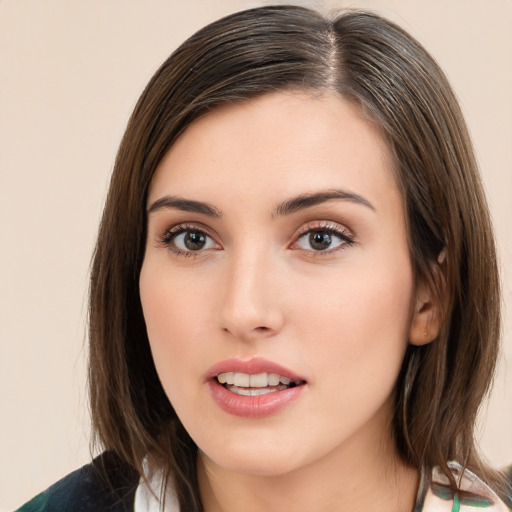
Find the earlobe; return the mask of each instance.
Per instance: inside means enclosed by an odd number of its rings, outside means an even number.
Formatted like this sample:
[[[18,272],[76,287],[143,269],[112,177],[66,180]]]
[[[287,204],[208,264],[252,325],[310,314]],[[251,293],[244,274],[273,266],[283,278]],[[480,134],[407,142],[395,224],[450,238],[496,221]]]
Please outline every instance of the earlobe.
[[[410,344],[418,346],[426,345],[431,342],[438,336],[441,325],[441,316],[440,305],[433,290],[426,283],[422,282],[418,286],[416,290],[416,299],[411,324],[409,339]]]
[[[431,280],[425,279],[421,279],[417,284],[416,288],[414,309],[412,315],[409,340],[411,345],[421,346],[429,343],[436,339],[440,332],[446,305],[446,265],[447,249],[445,246],[437,256],[436,262],[431,262]]]

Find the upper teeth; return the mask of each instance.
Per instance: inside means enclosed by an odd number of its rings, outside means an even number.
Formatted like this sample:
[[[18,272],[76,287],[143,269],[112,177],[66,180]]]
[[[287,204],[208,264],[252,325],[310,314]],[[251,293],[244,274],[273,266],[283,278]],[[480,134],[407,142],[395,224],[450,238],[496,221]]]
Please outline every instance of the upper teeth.
[[[248,387],[261,388],[269,386],[278,386],[279,384],[288,385],[292,382],[289,378],[273,373],[268,373],[250,374],[234,372],[226,372],[217,375],[217,380],[222,384],[233,385],[239,387]]]

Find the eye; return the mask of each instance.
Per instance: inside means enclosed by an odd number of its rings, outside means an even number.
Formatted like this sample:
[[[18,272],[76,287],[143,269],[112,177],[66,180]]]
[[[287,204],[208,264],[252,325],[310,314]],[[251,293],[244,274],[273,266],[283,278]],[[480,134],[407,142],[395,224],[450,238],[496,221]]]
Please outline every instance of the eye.
[[[316,230],[303,234],[298,240],[297,244],[300,249],[319,251],[326,251],[341,246],[344,242],[341,237],[331,232],[324,230]]]
[[[196,227],[189,227],[180,225],[170,229],[165,235],[161,242],[173,252],[179,255],[190,255],[211,249],[219,249],[220,247],[205,231]]]
[[[315,252],[318,253],[330,253],[347,246],[351,245],[355,242],[354,235],[345,228],[339,227],[330,226],[315,226],[317,227],[306,226],[291,248]]]

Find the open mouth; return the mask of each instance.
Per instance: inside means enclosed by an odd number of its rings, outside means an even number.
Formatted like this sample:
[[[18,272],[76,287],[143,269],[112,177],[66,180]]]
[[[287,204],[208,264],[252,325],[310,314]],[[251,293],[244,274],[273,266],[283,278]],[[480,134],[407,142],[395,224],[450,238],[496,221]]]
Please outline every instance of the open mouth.
[[[278,413],[303,396],[308,383],[301,375],[279,364],[260,357],[254,357],[247,360],[235,358],[227,359],[216,364],[207,372],[206,379],[214,402],[226,413],[243,418],[264,418]]]
[[[276,373],[266,373],[250,374],[238,372],[223,372],[215,376],[214,379],[227,390],[235,394],[247,396],[258,396],[285,390],[305,384],[304,380],[294,380]]]

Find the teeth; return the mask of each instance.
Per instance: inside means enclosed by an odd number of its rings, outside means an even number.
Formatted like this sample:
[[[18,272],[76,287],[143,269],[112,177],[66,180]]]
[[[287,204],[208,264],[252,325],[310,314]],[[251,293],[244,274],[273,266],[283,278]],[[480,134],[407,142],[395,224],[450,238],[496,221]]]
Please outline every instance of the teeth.
[[[241,373],[235,373],[234,376],[234,385],[238,387],[249,387],[250,385],[250,376],[249,374]]]
[[[234,372],[229,372],[227,373],[222,373],[217,376],[218,381],[222,384],[234,385]]]
[[[268,383],[268,375],[265,373],[259,373],[261,374],[250,375],[249,379],[249,383],[250,387],[257,388],[262,388],[267,387]]]
[[[271,373],[273,374],[268,374],[268,385],[271,386],[276,386],[279,384],[280,380],[280,378],[278,374],[277,374]]]
[[[288,386],[292,381],[291,379],[274,373],[263,373],[250,375],[245,373],[233,372],[226,372],[218,375],[217,379],[220,384],[227,384],[229,387],[233,385],[239,388],[265,388],[269,386],[274,387],[281,385]]]
[[[234,387],[228,386],[228,390],[236,394],[247,396],[257,396],[267,394],[277,390],[274,388],[247,388],[232,386]],[[286,389],[285,387],[282,388]]]

